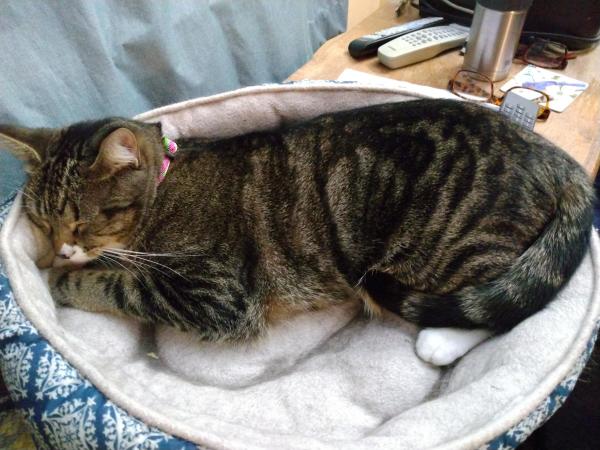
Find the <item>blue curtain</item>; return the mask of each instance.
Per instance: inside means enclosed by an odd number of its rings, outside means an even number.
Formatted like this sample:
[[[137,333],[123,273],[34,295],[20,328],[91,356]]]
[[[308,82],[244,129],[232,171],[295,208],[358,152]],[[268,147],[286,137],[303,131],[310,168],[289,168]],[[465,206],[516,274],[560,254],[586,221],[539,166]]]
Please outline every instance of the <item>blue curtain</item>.
[[[346,28],[347,0],[97,0],[10,0],[0,4],[0,122],[32,127],[41,126],[58,127],[77,121],[116,115],[128,117],[158,106],[250,85],[282,81],[307,61],[322,43]],[[0,150],[0,203],[23,179],[20,163]]]

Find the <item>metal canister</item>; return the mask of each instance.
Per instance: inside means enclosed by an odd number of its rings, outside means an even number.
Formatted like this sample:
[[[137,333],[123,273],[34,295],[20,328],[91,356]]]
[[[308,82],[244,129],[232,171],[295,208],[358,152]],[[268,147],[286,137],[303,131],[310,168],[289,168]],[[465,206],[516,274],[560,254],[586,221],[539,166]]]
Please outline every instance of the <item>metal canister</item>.
[[[501,80],[507,77],[515,54],[528,10],[533,0],[477,0],[463,64],[463,68],[484,74],[494,81]]]

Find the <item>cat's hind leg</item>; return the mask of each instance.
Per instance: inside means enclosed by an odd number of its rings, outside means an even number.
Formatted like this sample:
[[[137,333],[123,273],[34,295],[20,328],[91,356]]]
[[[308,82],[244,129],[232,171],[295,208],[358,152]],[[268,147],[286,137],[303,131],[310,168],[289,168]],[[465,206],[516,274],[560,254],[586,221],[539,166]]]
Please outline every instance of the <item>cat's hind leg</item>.
[[[384,308],[397,314],[409,321],[425,327],[419,333],[416,344],[416,354],[425,361],[440,366],[451,364],[494,333],[490,331],[479,327],[468,319],[457,305],[449,299],[442,296],[428,295],[419,295],[389,274],[381,272],[370,272],[362,279],[358,289],[368,311],[376,315]],[[415,303],[416,299],[423,297],[423,304]],[[413,298],[411,302],[405,301],[409,296]]]
[[[377,271],[367,273],[362,279],[358,287],[367,305],[367,309],[374,310],[384,308],[399,315],[408,321],[424,327],[450,327],[471,329],[476,328],[484,328],[481,323],[474,322],[469,316],[473,316],[473,311],[465,311],[456,297],[451,294],[443,295],[418,291],[408,287],[394,276],[389,273]]]

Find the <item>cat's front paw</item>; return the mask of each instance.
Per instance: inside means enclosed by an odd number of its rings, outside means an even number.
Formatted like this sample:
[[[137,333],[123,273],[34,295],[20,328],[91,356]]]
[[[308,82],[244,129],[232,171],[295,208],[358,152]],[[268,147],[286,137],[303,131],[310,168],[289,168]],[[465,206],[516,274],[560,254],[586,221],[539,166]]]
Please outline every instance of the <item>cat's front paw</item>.
[[[471,330],[452,328],[427,328],[420,331],[416,343],[416,352],[419,357],[425,361],[438,366],[444,366],[452,363],[461,357],[478,344],[491,336],[491,331],[479,329]]]

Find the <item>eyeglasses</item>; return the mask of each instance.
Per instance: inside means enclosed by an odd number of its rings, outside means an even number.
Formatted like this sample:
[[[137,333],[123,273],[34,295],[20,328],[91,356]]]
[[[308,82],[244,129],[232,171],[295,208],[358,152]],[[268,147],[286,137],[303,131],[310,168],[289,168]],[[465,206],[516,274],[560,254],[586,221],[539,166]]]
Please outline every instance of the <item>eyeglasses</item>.
[[[497,105],[501,105],[503,97],[498,97],[494,95],[494,83],[486,76],[477,72],[468,70],[460,70],[456,74],[448,83],[448,89],[456,95],[467,100],[478,102],[488,102]],[[550,112],[549,104],[550,98],[545,92],[530,88],[515,86],[507,91],[505,95],[509,92],[513,92],[539,105],[537,119],[542,121],[548,119]]]
[[[515,57],[526,63],[532,64],[542,68],[559,69],[563,69],[567,66],[568,60],[576,58],[576,54],[568,51],[567,47],[564,44],[547,40],[537,38],[528,44],[520,44]]]

